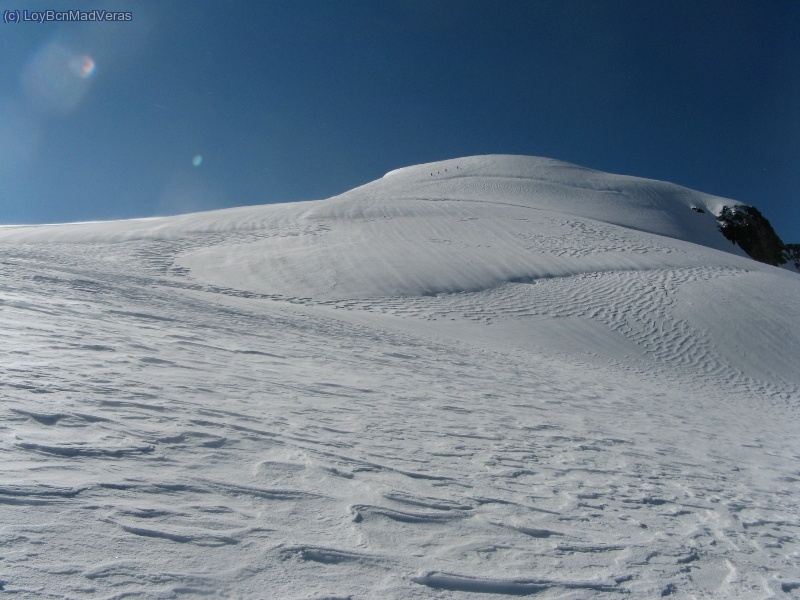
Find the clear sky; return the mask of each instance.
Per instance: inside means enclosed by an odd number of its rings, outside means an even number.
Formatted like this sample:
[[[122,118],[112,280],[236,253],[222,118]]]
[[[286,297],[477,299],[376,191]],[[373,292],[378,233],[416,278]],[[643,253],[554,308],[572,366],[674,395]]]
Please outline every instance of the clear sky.
[[[36,223],[150,216],[232,206],[328,197],[377,178],[397,167],[466,155],[500,153],[548,156],[606,171],[665,180],[757,205],[787,242],[800,242],[800,5],[797,0],[532,0],[521,2],[497,0],[274,0],[48,1],[0,0],[0,11],[69,10],[107,9],[130,12],[130,22],[0,22],[0,223]]]

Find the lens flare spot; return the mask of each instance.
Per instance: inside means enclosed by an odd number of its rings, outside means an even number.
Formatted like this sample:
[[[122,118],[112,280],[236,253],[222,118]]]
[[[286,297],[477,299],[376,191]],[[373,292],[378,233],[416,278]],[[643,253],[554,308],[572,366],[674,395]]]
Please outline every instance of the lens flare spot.
[[[96,69],[96,65],[93,59],[86,55],[80,55],[74,57],[70,62],[70,69],[74,74],[83,79],[86,79],[92,76]]]
[[[22,81],[24,92],[31,105],[38,112],[67,114],[77,107],[90,86],[90,76],[94,71],[94,61],[85,54],[75,52],[57,42],[50,42],[44,46],[31,58],[22,75]]]
[[[203,159],[201,155],[195,155],[192,160],[192,162],[193,166],[198,167],[202,164]]]

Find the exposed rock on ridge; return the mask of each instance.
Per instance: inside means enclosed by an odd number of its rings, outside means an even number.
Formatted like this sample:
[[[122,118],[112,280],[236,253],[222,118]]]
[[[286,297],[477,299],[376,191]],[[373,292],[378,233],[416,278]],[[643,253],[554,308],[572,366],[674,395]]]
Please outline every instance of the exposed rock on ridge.
[[[770,223],[760,212],[757,208],[746,205],[737,206],[724,206],[717,218],[720,223],[720,230],[726,239],[739,246],[754,260],[775,266],[783,265],[791,261],[795,269],[800,270],[800,244],[785,244],[774,230]]]

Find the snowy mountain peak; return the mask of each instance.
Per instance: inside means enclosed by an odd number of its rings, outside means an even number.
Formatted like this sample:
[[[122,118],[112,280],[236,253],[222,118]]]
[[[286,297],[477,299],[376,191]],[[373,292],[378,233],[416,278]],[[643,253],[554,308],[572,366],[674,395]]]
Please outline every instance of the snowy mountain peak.
[[[666,183],[602,173],[546,159],[487,155],[410,167],[329,200],[232,209],[160,219],[0,229],[0,390],[0,525],[3,565],[0,589],[20,597],[192,597],[281,598],[412,598],[478,596],[596,599],[617,595],[636,597],[781,598],[799,588],[800,423],[799,315],[800,277],[743,256],[718,230],[716,214],[732,202]],[[751,238],[746,210],[730,210],[733,236]]]
[[[727,251],[732,249],[720,235],[715,217],[726,206],[736,206],[742,203],[693,190],[671,183],[603,172],[548,158],[510,155],[488,155],[461,158],[407,167],[389,172],[383,178],[349,192],[344,196],[370,194],[397,197],[425,197],[515,203],[532,208],[555,211],[688,241]]]
[[[774,265],[789,264],[789,268],[799,271],[794,245],[786,245],[777,236],[769,223],[758,210],[738,201],[706,194],[667,182],[612,174],[549,158],[507,155],[489,155],[468,157],[418,165],[390,171],[384,178],[352,192],[380,193],[404,196],[424,192],[438,197],[473,198],[475,189],[490,188],[492,193],[486,195],[487,201],[521,201],[532,207],[559,211],[692,242],[738,254],[745,253],[756,260]],[[723,237],[735,243],[735,248],[722,241]],[[746,220],[733,215],[749,215]]]

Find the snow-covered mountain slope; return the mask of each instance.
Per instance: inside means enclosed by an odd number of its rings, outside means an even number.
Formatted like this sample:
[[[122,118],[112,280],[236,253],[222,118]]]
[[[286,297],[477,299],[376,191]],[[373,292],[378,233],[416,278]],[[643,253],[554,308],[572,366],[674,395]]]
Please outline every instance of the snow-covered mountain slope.
[[[714,214],[737,203],[661,182],[606,174],[546,159],[487,155],[408,167],[333,199],[122,222],[0,228],[0,329],[2,333],[0,451],[0,588],[19,597],[100,597],[455,598],[535,595],[545,598],[599,598],[631,593],[641,597],[753,598],[789,597],[800,592],[800,428],[797,420],[800,403],[800,276],[750,260],[720,235]]]

